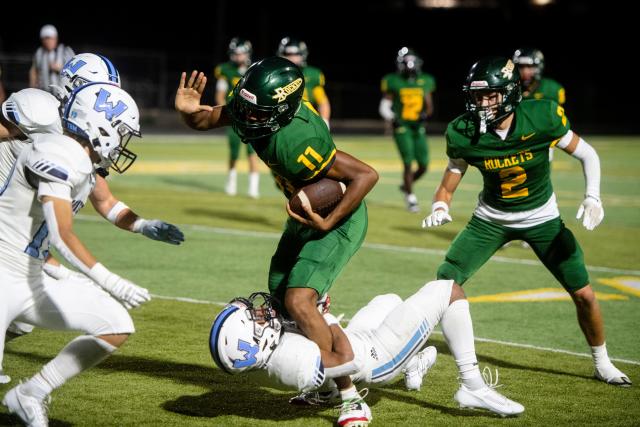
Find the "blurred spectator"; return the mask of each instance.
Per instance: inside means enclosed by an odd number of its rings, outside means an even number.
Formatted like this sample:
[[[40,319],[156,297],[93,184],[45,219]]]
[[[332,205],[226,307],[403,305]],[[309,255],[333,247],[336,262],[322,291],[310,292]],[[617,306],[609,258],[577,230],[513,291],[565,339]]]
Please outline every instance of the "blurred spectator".
[[[74,56],[74,51],[63,44],[58,42],[58,36],[57,29],[52,25],[44,25],[40,31],[41,47],[38,48],[34,56],[32,65],[29,74],[29,83],[30,87],[34,87],[50,91],[50,85],[59,85],[59,73],[66,62]]]

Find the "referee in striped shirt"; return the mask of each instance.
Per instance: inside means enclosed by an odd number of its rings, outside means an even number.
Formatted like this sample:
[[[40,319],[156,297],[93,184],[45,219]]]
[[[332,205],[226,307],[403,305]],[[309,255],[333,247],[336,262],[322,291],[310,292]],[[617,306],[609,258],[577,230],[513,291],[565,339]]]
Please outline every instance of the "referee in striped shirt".
[[[31,68],[29,72],[29,82],[30,86],[51,92],[50,84],[59,86],[59,74],[65,63],[74,56],[74,52],[70,47],[58,42],[58,34],[56,28],[52,25],[44,25],[40,31],[41,47],[38,48],[34,56]]]

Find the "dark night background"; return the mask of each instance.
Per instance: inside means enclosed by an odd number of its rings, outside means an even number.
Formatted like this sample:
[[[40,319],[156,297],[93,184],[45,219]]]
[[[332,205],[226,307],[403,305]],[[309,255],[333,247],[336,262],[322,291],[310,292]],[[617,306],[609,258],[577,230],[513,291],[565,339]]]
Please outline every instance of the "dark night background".
[[[395,69],[395,54],[402,45],[414,47],[425,60],[424,70],[434,75],[437,81],[435,122],[446,122],[462,112],[463,104],[460,89],[468,69],[479,57],[495,54],[509,56],[520,46],[538,47],[544,52],[546,61],[545,75],[559,81],[566,89],[568,114],[577,131],[625,133],[640,131],[640,121],[637,117],[638,90],[635,61],[638,50],[637,22],[631,2],[583,2],[575,0],[558,0],[547,6],[534,6],[530,0],[458,0],[465,7],[449,9],[427,9],[418,7],[416,0],[298,2],[286,1],[241,2],[225,0],[198,4],[175,3],[164,6],[131,6],[126,3],[110,3],[107,10],[96,9],[103,5],[80,3],[65,7],[65,3],[24,8],[3,5],[3,23],[0,30],[0,63],[3,69],[3,81],[9,92],[26,86],[28,60],[39,44],[38,34],[41,26],[48,23],[56,25],[62,42],[72,46],[76,52],[91,51],[108,55],[120,70],[125,86],[144,107],[170,108],[180,71],[197,68],[211,73],[215,64],[227,60],[226,47],[230,38],[237,35],[250,39],[254,47],[254,60],[273,54],[281,37],[291,35],[306,40],[310,50],[309,63],[322,69],[327,77],[327,89],[336,119],[378,119],[379,78]],[[211,102],[213,82],[209,82],[207,101]]]

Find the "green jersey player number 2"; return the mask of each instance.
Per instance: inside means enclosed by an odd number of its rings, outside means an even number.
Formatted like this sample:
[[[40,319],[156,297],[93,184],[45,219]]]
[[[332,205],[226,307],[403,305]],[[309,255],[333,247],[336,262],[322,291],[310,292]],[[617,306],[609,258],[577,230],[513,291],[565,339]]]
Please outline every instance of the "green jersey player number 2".
[[[614,385],[627,386],[631,384],[629,378],[612,364],[607,355],[602,317],[585,265],[582,249],[572,233],[561,220],[551,182],[548,148],[556,146],[582,162],[586,183],[585,199],[580,206],[577,216],[588,230],[593,230],[603,219],[604,213],[600,199],[600,168],[598,154],[589,144],[572,131],[563,109],[553,100],[522,100],[518,71],[512,61],[505,58],[490,57],[478,61],[471,69],[463,87],[467,112],[449,123],[446,133],[448,164],[441,183],[436,191],[431,213],[423,222],[423,227],[434,227],[450,222],[449,207],[454,193],[469,165],[476,167],[482,174],[483,188],[471,220],[453,241],[437,273],[438,279],[451,279],[462,286],[502,245],[512,240],[526,240],[544,265],[572,297],[577,309],[579,322],[594,356],[596,378]]]

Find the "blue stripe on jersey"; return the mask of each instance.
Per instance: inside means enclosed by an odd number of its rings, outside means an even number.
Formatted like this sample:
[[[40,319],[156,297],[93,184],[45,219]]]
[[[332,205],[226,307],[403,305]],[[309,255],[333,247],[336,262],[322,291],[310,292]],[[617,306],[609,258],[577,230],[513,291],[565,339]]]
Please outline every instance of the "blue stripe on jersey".
[[[413,352],[415,350],[420,346],[430,331],[427,321],[423,320],[418,329],[408,342],[397,355],[392,358],[392,360],[372,370],[372,380],[382,377],[392,372],[404,363]]]
[[[213,325],[210,333],[209,342],[210,352],[217,366],[225,371],[230,373],[225,367],[222,363],[220,357],[217,344],[222,326],[228,317],[240,308],[234,305],[229,305],[218,315]]]
[[[10,171],[7,177],[5,182],[0,189],[0,195],[1,197],[6,190],[9,185],[11,179],[15,170],[17,162],[17,158],[13,163]]]

